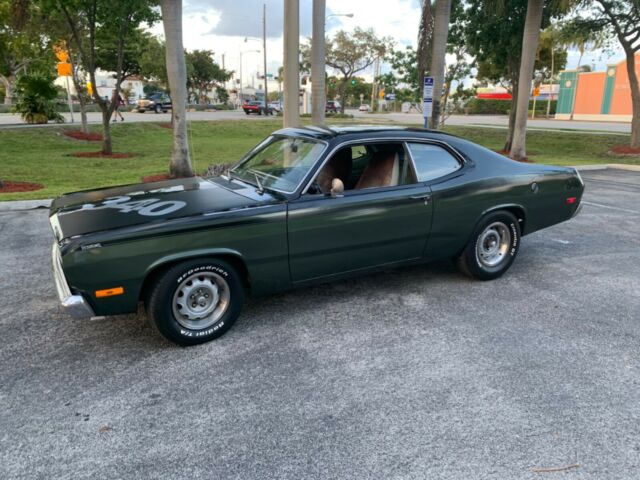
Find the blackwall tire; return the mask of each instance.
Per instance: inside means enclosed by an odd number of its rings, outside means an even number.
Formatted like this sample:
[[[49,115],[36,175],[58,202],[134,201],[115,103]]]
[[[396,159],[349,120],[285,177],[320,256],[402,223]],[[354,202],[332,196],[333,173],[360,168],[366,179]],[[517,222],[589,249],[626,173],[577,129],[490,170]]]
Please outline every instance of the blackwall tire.
[[[170,268],[160,276],[150,294],[147,303],[147,315],[152,326],[163,336],[170,341],[182,345],[195,345],[210,341],[221,336],[234,324],[241,312],[244,302],[245,294],[242,279],[236,270],[227,262],[216,259],[195,259],[180,263]]]
[[[473,278],[481,280],[490,280],[500,277],[510,268],[518,252],[521,240],[521,234],[518,219],[508,211],[497,211],[485,215],[477,225],[467,246],[457,260],[458,268],[467,275]]]

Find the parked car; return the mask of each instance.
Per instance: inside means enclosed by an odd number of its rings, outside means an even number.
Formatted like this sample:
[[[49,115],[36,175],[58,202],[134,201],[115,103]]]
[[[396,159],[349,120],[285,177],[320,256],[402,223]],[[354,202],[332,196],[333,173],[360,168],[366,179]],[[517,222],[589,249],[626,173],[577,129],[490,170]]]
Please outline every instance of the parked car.
[[[147,111],[152,111],[156,113],[165,113],[169,111],[172,107],[171,99],[166,93],[158,92],[153,94],[149,95],[143,99],[138,100],[137,105],[137,111],[140,113],[144,113]]]
[[[70,314],[80,317],[103,316],[135,312],[142,301],[152,324],[169,340],[186,346],[214,339],[228,330],[240,315],[246,294],[267,295],[297,286],[324,282],[396,266],[453,258],[464,273],[479,280],[492,280],[506,273],[522,245],[522,236],[570,219],[577,214],[585,185],[575,168],[518,163],[461,138],[435,131],[380,126],[289,128],[274,132],[221,177],[177,179],[70,193],[53,200],[49,218],[56,239],[51,252],[59,300]]]
[[[283,107],[282,103],[278,101],[279,102],[273,102],[269,103],[269,107],[271,110],[272,111],[277,112],[281,112],[283,111]]]
[[[248,115],[252,113],[256,113],[256,114],[260,115],[264,114],[266,110],[263,101],[249,101],[244,103],[243,103],[242,107],[244,112]],[[269,113],[271,114],[273,113],[273,109],[269,105]]]
[[[325,107],[325,112],[328,113],[337,113],[340,111],[341,107],[340,103],[336,101],[327,101]]]
[[[361,104],[358,110],[361,112],[369,112],[370,110],[370,106],[367,104]]]

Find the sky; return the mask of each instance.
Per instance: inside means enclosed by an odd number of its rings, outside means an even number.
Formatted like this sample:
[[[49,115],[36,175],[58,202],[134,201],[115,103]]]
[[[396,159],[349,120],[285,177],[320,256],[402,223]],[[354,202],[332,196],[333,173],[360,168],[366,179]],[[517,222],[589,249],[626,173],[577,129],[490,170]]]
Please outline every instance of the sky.
[[[283,0],[183,0],[183,40],[186,50],[203,49],[212,50],[218,63],[223,64],[223,54],[225,68],[239,73],[241,51],[242,59],[243,84],[250,85],[253,81],[257,87],[259,81],[254,79],[257,71],[262,74],[263,56],[255,50],[262,50],[262,6],[266,3],[267,27],[267,53],[268,73],[277,74],[278,67],[282,65],[283,47]],[[378,36],[389,36],[393,38],[397,47],[416,44],[420,10],[420,0],[326,0],[328,17],[326,25],[327,34],[330,35],[341,29],[349,31],[358,26],[362,28],[373,28]],[[625,58],[620,48],[610,52],[587,52],[581,62],[602,71],[608,63],[614,63]],[[311,35],[312,0],[300,0],[300,27],[301,41]],[[569,51],[567,68],[576,68],[579,55],[577,51]],[[162,35],[162,25],[158,24],[151,29],[155,34]],[[353,18],[330,15],[353,14]]]

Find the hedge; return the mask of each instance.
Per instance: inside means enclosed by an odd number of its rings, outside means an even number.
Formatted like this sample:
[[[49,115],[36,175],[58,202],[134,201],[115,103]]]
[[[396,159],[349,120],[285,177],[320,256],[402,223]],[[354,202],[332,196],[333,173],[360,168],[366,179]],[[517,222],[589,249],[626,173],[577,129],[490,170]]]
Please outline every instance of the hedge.
[[[511,100],[483,99],[473,98],[468,101],[464,107],[464,114],[509,114],[511,106]],[[547,99],[536,101],[536,105],[535,107],[536,113],[546,113],[547,105]],[[550,114],[555,114],[557,101],[552,99],[551,103]],[[533,100],[530,100],[528,110],[533,111]]]

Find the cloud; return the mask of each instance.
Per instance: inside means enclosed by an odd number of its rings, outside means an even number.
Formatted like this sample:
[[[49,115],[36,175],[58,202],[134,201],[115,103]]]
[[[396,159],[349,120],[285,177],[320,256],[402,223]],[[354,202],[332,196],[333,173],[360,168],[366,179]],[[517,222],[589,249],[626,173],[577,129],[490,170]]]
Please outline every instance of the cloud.
[[[217,0],[213,2],[209,0],[186,0],[184,7],[184,13],[185,17],[197,14],[203,16],[215,16],[216,20],[215,24],[208,33],[212,35],[238,37],[262,37],[262,21],[263,5],[266,4],[267,16],[267,38],[280,38],[283,34],[284,10],[284,0]],[[300,32],[302,36],[311,36],[312,2],[303,0],[300,4]]]

